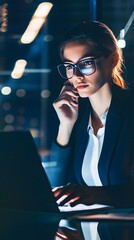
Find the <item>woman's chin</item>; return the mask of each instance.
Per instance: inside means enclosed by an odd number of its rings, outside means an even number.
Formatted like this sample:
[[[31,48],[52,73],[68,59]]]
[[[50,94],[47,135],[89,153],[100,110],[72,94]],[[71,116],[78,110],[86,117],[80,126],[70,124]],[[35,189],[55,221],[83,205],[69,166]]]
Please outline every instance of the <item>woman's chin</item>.
[[[79,92],[79,96],[82,98],[86,98],[89,97],[89,94],[83,92]]]

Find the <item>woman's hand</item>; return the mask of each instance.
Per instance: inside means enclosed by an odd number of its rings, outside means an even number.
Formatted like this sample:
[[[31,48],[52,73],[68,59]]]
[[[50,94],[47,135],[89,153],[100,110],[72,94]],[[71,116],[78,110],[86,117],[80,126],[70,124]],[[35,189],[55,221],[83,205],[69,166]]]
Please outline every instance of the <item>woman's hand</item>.
[[[57,98],[53,104],[55,110],[57,114],[61,124],[67,124],[74,125],[75,121],[77,120],[78,114],[78,99],[79,95],[77,90],[68,82],[70,81],[66,81],[60,93],[58,98]]]
[[[58,237],[58,239],[63,240],[83,240],[82,233],[81,235],[79,231],[76,230],[78,229],[72,229],[65,227],[59,227],[57,233],[56,232],[56,237]]]
[[[57,98],[53,104],[55,110],[58,116],[60,122],[58,134],[57,138],[57,142],[61,145],[65,145],[68,144],[73,127],[78,117],[78,101],[79,95],[77,91],[67,80],[63,87],[58,98]]]
[[[83,185],[73,184],[67,184],[66,186],[58,187],[53,189],[54,196],[56,197],[57,203],[61,206],[65,205],[66,204],[70,204],[71,207],[76,206],[74,205],[80,204],[91,205],[96,203],[98,199],[97,192],[97,187],[81,186]]]

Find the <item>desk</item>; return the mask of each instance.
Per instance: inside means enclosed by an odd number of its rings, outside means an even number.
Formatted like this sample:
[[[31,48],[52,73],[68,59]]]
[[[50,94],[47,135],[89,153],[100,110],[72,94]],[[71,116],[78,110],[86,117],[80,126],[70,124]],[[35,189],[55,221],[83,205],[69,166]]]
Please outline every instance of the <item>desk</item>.
[[[61,216],[58,214],[39,212],[24,211],[16,210],[0,209],[0,240],[53,240],[58,227]]]
[[[55,239],[60,240],[66,239],[68,240],[133,240],[134,238],[134,222],[122,221],[105,221],[96,222],[95,220],[94,222],[90,221],[86,222],[82,221],[73,221],[68,224],[68,227],[63,226],[63,223],[61,227],[60,225],[57,231],[57,236],[59,236]],[[98,236],[98,238],[95,237]],[[97,229],[97,234],[96,232]],[[69,225],[70,223],[70,227]],[[85,233],[84,231],[85,229]]]
[[[70,240],[90,240],[90,237],[84,238],[83,231],[84,226],[92,225],[93,227],[97,225],[99,236],[99,240],[130,240],[134,239],[134,220],[129,221],[125,221],[113,220],[112,221],[99,219],[99,221],[90,219],[90,220],[86,219],[86,220],[73,217],[65,219],[65,216],[62,220],[62,213],[52,213],[38,212],[24,211],[16,210],[0,209],[0,240],[61,240],[65,239]]]

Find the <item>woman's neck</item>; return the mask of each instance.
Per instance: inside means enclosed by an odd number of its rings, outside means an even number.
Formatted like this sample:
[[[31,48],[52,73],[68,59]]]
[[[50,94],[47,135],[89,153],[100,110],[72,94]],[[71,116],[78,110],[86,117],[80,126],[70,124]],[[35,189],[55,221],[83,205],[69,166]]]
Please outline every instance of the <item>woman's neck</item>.
[[[111,89],[110,85],[108,84],[106,84],[94,94],[91,96],[89,98],[93,111],[93,115],[98,115],[99,118],[108,110],[110,105],[112,96]]]

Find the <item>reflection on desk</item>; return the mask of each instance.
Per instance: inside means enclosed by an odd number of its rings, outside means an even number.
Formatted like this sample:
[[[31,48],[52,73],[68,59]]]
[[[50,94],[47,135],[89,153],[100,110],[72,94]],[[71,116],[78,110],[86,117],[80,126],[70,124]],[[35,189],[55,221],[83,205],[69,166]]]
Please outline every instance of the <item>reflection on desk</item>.
[[[0,209],[0,240],[64,240],[108,240],[130,240],[134,239],[134,221],[125,221],[111,220],[113,221],[105,220],[94,221],[91,217],[88,221],[86,218],[86,220],[74,217],[63,219],[61,213],[54,213],[36,212],[28,211]]]
[[[39,212],[22,211],[16,210],[8,210],[0,209],[0,240],[53,240],[59,224],[60,218],[58,214]]]
[[[134,221],[108,221],[104,220],[99,222],[94,221],[93,223],[90,219],[90,221],[82,221],[84,220],[79,221],[75,219],[76,220],[61,220],[59,224],[59,227],[56,234],[55,240],[65,240],[63,239],[70,240],[130,240],[134,239]]]

